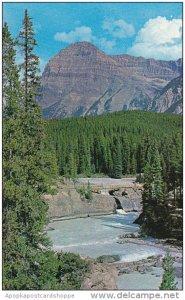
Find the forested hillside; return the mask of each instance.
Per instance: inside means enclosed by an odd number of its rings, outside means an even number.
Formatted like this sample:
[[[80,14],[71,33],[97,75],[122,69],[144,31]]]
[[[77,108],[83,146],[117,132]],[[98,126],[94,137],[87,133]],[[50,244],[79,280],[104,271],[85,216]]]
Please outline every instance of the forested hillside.
[[[93,116],[76,118],[49,120],[47,127],[50,143],[55,148],[59,167],[59,174],[74,177],[78,174],[83,174],[87,176],[96,173],[101,173],[118,178],[124,175],[141,173],[146,163],[146,158],[151,147],[154,143],[159,150],[163,165],[164,175],[174,159],[174,150],[177,156],[176,160],[181,161],[182,135],[182,117],[168,114],[161,114],[138,111],[129,111],[127,112],[120,112],[93,117]]]

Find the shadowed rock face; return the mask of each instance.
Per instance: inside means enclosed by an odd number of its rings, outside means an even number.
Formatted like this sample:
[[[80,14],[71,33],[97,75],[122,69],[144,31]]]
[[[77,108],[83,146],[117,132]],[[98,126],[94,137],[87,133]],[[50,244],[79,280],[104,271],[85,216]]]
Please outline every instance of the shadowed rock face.
[[[155,95],[170,81],[181,74],[182,70],[182,60],[174,61],[159,61],[152,59],[145,59],[141,57],[134,57],[127,55],[107,55],[90,43],[86,42],[81,42],[73,44],[61,51],[49,61],[44,71],[41,79],[42,87],[41,91],[43,95],[39,102],[43,108],[43,115],[47,118],[59,118],[71,116],[90,115],[95,115],[110,112],[131,109],[146,109],[151,103]]]
[[[183,92],[183,88],[182,75],[178,77],[169,82],[169,84],[161,90],[161,91],[155,98],[152,103],[151,110],[151,111],[164,112],[174,113],[178,114],[182,114],[183,109],[182,106]]]

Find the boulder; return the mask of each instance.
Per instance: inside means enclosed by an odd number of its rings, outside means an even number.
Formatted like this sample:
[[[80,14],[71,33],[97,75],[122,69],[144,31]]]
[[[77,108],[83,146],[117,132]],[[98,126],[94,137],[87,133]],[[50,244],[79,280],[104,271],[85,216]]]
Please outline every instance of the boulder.
[[[120,256],[118,255],[103,255],[101,256],[100,256],[95,260],[99,263],[111,263],[115,262],[120,261]]]
[[[116,266],[112,265],[101,264],[97,263],[91,263],[90,267],[89,268],[89,272],[86,277],[82,283],[81,288],[81,290],[117,290],[116,280],[117,274]]]

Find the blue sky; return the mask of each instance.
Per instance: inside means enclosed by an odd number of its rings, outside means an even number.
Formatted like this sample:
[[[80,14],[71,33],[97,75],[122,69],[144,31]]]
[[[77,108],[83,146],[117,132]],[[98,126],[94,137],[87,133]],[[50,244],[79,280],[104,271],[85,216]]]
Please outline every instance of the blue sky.
[[[62,49],[74,42],[86,40],[93,43],[99,48],[109,54],[114,54],[127,53],[131,55],[166,60],[175,60],[182,56],[182,3],[83,3],[46,3],[3,3],[3,21],[7,21],[13,37],[17,37],[19,31],[21,26],[25,8],[27,8],[30,16],[32,17],[38,46],[35,52],[40,57],[41,63],[41,69],[43,69],[48,60]]]

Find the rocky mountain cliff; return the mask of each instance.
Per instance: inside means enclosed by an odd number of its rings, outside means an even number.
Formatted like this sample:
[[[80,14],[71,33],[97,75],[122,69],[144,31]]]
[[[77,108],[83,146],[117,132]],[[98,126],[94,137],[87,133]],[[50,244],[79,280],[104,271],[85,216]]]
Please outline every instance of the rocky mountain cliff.
[[[159,93],[154,99],[151,105],[150,111],[160,112],[167,112],[171,113],[182,114],[183,110],[182,104],[183,96],[183,82],[182,75],[178,77],[169,82]]]
[[[71,45],[63,50],[49,61],[42,75],[41,81],[42,85],[41,91],[43,95],[39,102],[43,108],[43,114],[45,118],[61,118],[70,116],[91,115],[101,114],[107,112],[135,109],[147,109],[152,106],[153,100],[166,85],[173,79],[182,74],[182,60],[172,61],[160,61],[152,59],[145,59],[141,57],[134,57],[127,55],[107,55],[89,42],[80,42]]]

